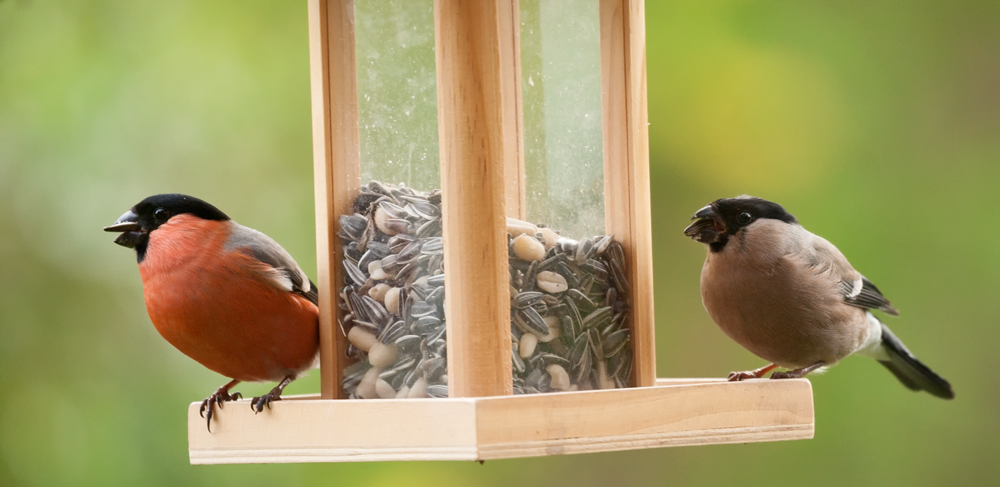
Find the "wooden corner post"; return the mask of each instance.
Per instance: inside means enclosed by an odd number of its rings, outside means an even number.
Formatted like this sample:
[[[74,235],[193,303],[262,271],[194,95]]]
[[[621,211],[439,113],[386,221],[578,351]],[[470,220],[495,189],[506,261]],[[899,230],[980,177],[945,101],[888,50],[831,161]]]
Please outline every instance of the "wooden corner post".
[[[629,297],[632,306],[631,325],[634,360],[632,385],[646,387],[655,385],[656,377],[653,301],[652,247],[651,229],[646,79],[646,56],[643,0],[600,0],[601,57],[606,229],[623,244],[627,261],[626,276],[630,284]]]
[[[347,342],[338,327],[340,310],[337,304],[337,296],[344,270],[341,264],[341,246],[337,233],[339,215],[352,213],[353,200],[360,186],[360,154],[353,18],[353,0],[309,0],[308,5],[313,138],[314,152],[314,177],[317,229],[317,286],[319,290],[320,329],[321,394],[324,399],[343,398],[341,380],[343,369],[349,364],[344,352]]]
[[[499,23],[499,0],[435,0],[435,21],[439,132],[441,165],[446,306],[448,347],[448,384],[450,397],[500,396],[512,394],[511,346],[505,214],[505,151],[514,149],[505,145],[504,111],[505,93],[513,88],[513,84],[504,82],[500,51],[502,38]]]

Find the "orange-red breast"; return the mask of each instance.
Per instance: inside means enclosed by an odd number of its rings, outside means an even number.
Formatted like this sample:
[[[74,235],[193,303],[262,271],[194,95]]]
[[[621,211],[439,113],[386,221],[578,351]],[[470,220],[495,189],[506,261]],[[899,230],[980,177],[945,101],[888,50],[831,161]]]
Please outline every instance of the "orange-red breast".
[[[202,402],[201,412],[210,427],[215,408],[243,396],[229,390],[240,382],[280,382],[267,394],[254,398],[250,407],[258,412],[279,398],[285,386],[318,363],[318,323],[317,290],[291,256],[276,242],[262,233],[237,223],[215,207],[197,198],[179,194],[164,194],[147,197],[103,230],[122,233],[115,240],[116,244],[135,249],[148,313],[158,332],[177,349],[211,370],[233,379]]]

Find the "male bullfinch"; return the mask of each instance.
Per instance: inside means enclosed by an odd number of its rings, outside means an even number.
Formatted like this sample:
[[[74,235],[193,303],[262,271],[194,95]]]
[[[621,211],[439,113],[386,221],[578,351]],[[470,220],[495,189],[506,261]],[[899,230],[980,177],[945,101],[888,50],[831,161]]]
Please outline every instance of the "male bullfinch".
[[[317,289],[289,254],[276,242],[262,233],[237,223],[215,207],[197,198],[179,194],[160,194],[143,199],[104,231],[121,233],[114,243],[135,249],[148,313],[154,326],[163,337],[180,351],[210,369],[232,379],[201,403],[201,412],[209,427],[216,407],[243,397],[230,389],[240,382],[280,382],[269,393],[252,399],[251,408],[258,413],[280,398],[280,394],[289,383],[318,364],[318,322]]]
[[[878,310],[895,317],[898,313],[875,285],[855,270],[841,252],[828,241],[806,230],[780,205],[756,197],[742,196],[737,198],[719,199],[697,211],[693,217],[695,221],[684,230],[685,235],[709,246],[701,277],[701,292],[703,303],[710,316],[727,335],[756,355],[772,363],[757,370],[729,374],[730,381],[761,377],[776,367],[791,369],[787,372],[773,372],[772,379],[801,377],[812,371],[833,365],[853,353],[874,358],[887,368],[907,387],[913,390],[924,390],[938,397],[949,399],[955,397],[950,384],[914,357],[898,338],[869,311]]]

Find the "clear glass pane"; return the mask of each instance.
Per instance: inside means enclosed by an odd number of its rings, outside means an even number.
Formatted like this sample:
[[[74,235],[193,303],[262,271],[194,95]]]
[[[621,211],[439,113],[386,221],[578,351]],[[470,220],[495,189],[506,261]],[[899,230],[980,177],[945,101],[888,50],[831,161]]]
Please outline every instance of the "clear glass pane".
[[[446,327],[444,311],[443,242],[441,236],[440,181],[437,121],[433,0],[358,0],[354,1],[360,136],[361,174],[360,189],[353,206],[354,214],[339,216],[345,278],[340,291],[346,311],[340,323],[350,344],[346,353],[356,362],[345,369],[341,386],[352,399],[447,397]]]
[[[360,133],[361,174],[363,184],[373,179],[394,183],[402,182],[411,187],[428,190],[440,187],[436,97],[436,75],[433,0],[356,0],[354,4]]]
[[[530,222],[547,224],[572,238],[604,234],[603,161],[600,61],[599,0],[520,0],[520,30],[527,212],[527,218]]]
[[[634,361],[628,322],[629,307],[623,247],[605,233],[599,14],[599,0],[520,0],[522,96],[528,222],[507,220],[511,238],[509,259],[512,295],[511,315],[513,387],[515,394],[617,388],[627,386]]]

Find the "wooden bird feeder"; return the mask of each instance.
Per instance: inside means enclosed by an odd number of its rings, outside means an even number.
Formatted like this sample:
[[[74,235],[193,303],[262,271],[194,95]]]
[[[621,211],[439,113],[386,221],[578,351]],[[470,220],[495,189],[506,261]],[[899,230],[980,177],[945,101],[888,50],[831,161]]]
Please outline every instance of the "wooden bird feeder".
[[[657,379],[655,362],[644,5],[642,0],[592,0],[599,17],[599,160],[603,160],[604,229],[624,247],[631,311],[628,322],[634,360],[627,388],[513,395],[512,378],[510,282],[505,217],[526,218],[525,127],[522,78],[520,1],[516,0],[435,0],[433,7],[437,108],[447,319],[447,398],[352,400],[345,397],[340,381],[351,362],[344,353],[348,343],[338,324],[342,314],[339,291],[345,281],[338,217],[349,214],[362,182],[355,20],[354,0],[308,0],[320,309],[321,395],[289,397],[257,416],[245,405],[225,407],[209,433],[195,403],[188,410],[190,461],[195,464],[422,460],[478,460],[672,446],[754,442],[812,438],[814,430],[811,385],[806,379],[730,383],[720,379]]]

